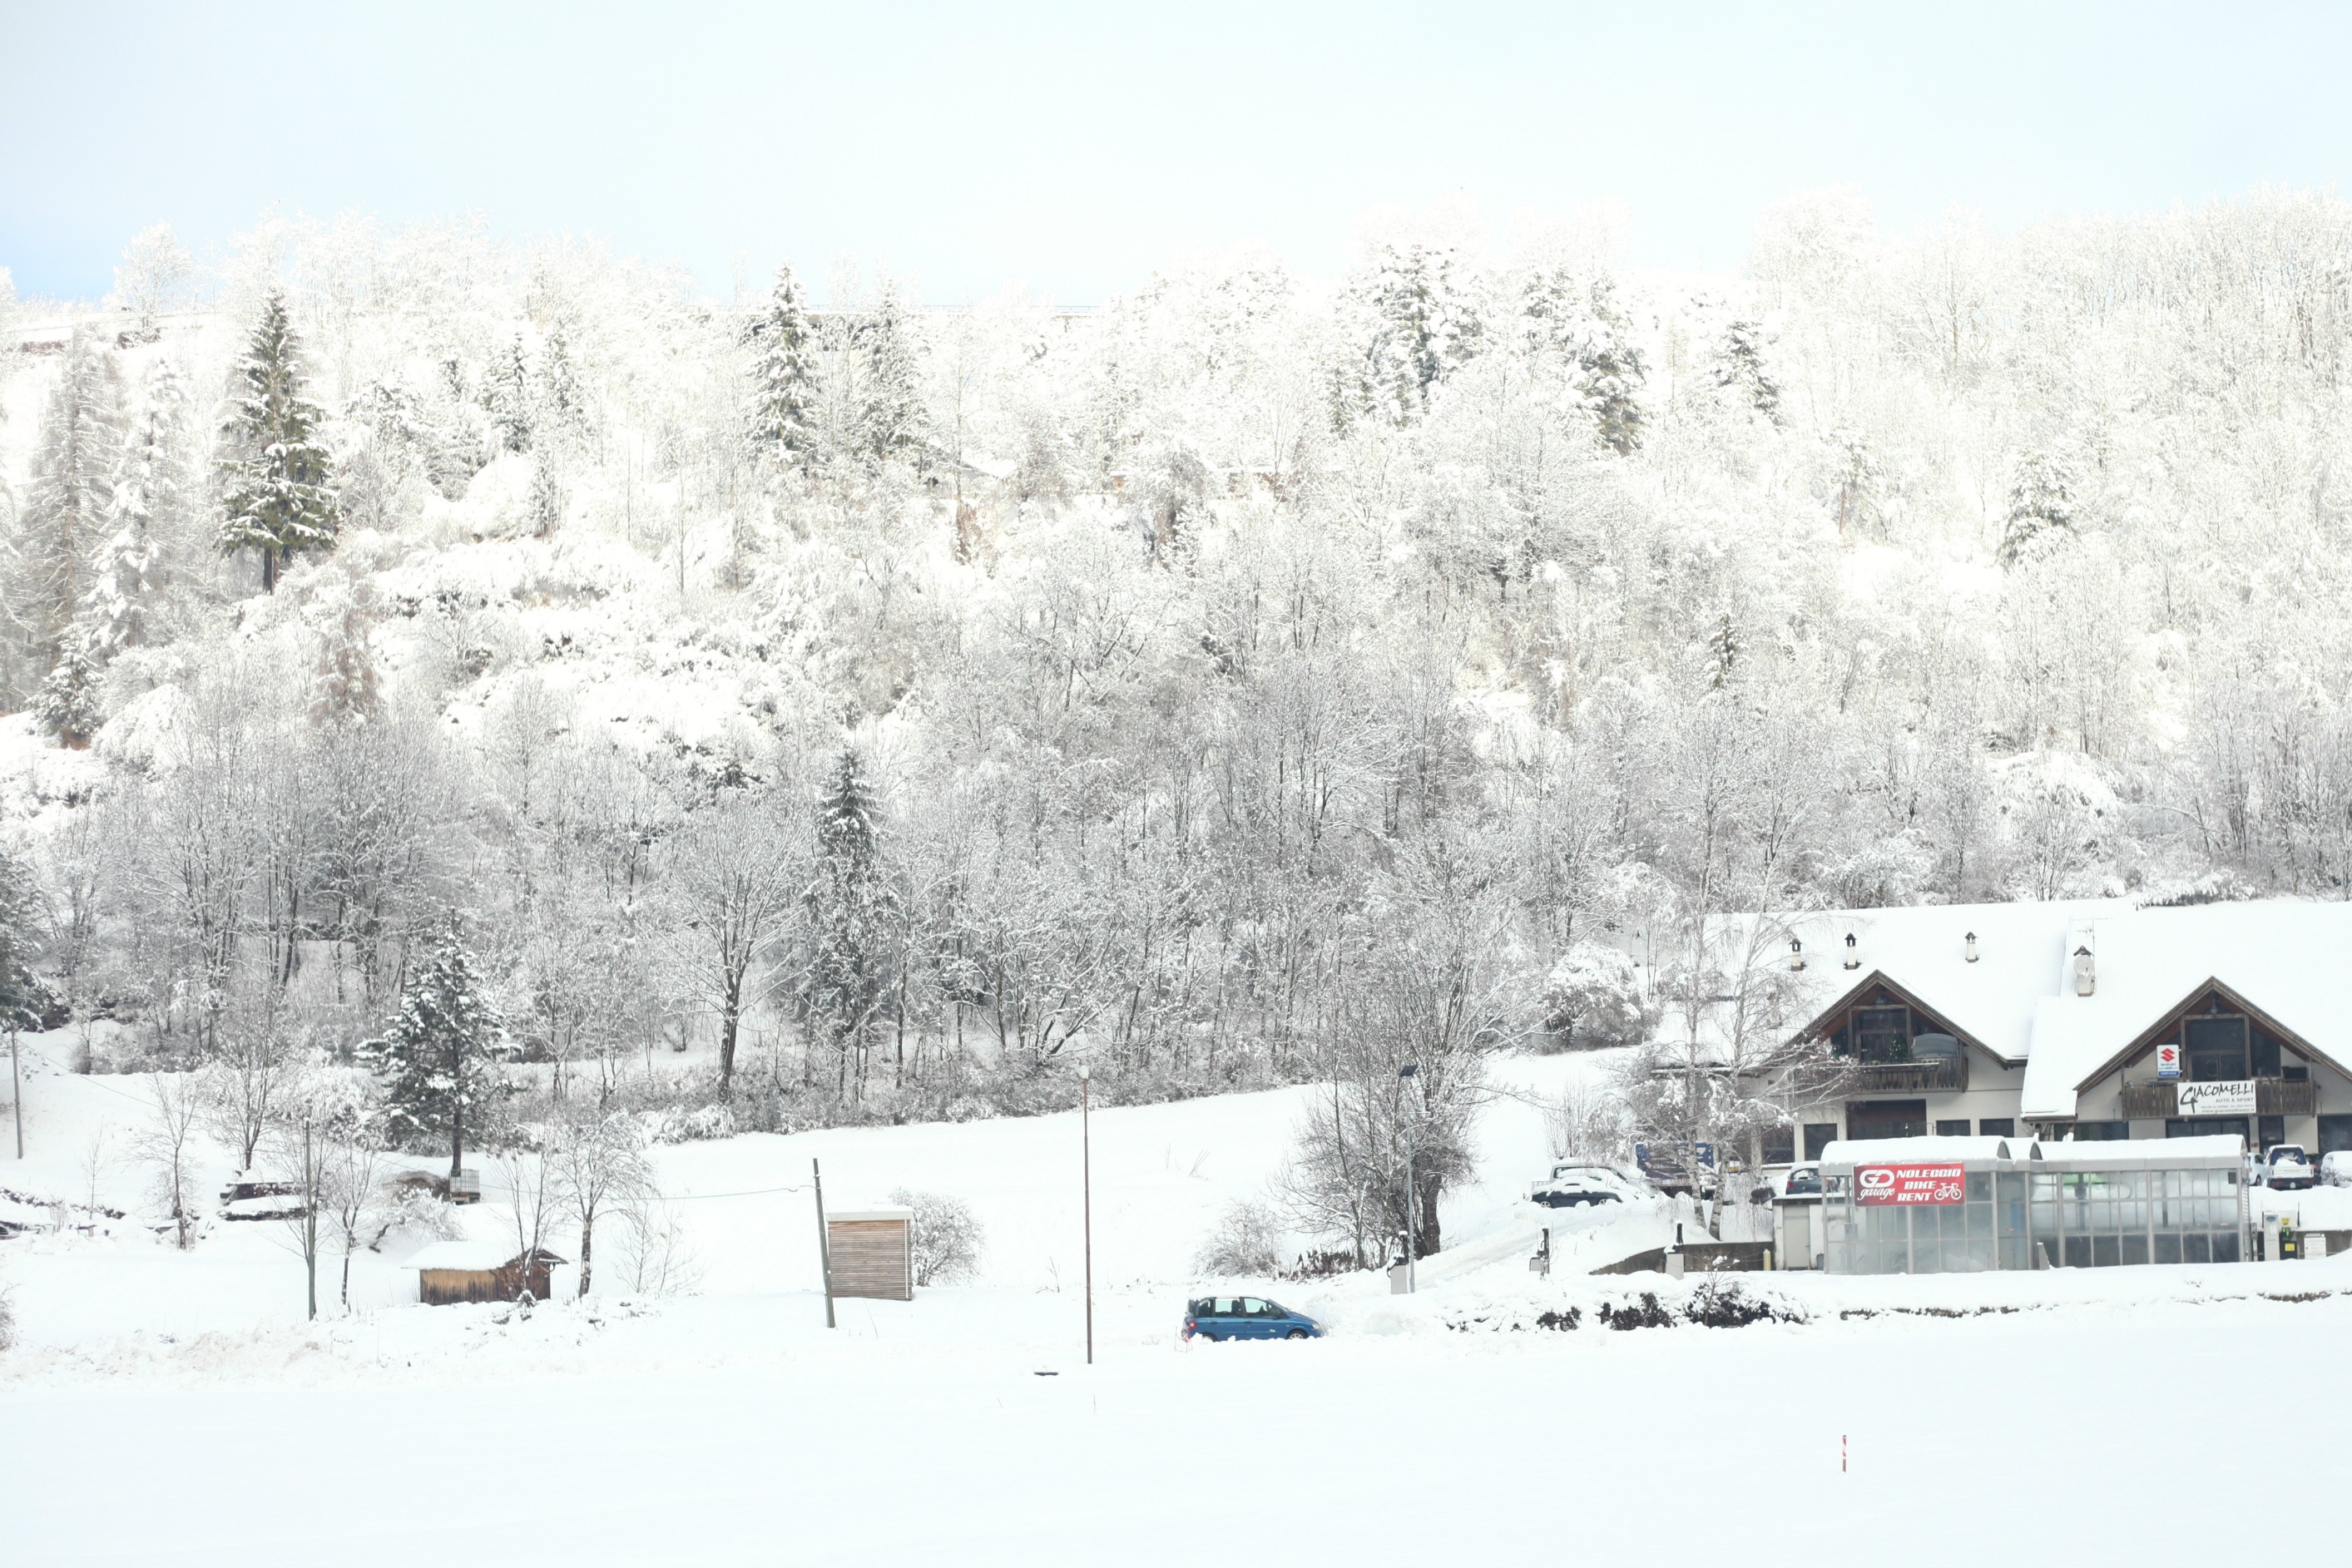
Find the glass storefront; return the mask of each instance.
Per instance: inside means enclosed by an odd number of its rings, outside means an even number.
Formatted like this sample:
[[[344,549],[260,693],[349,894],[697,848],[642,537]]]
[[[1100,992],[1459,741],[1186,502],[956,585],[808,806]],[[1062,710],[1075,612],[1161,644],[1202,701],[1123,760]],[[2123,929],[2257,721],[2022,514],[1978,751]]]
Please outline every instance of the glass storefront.
[[[1875,1204],[1855,1202],[1853,1173],[1824,1169],[1825,1268],[1832,1272],[1888,1274],[2239,1261],[2244,1253],[2245,1209],[2240,1170],[2235,1162],[2202,1161],[2193,1168],[2057,1168],[2055,1160],[1967,1161],[1964,1202]]]

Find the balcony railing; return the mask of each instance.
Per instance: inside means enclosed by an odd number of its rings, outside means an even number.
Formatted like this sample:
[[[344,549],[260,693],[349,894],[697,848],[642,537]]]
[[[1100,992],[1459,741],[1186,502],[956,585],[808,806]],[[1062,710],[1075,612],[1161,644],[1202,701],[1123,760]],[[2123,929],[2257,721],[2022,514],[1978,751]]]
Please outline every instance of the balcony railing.
[[[2256,1079],[2256,1113],[2263,1115],[2302,1116],[2316,1113],[2316,1085],[2309,1081],[2293,1081],[2281,1078]],[[2175,1081],[2158,1081],[2123,1084],[2121,1092],[2122,1113],[2126,1119],[2165,1119],[2178,1115]]]
[[[1965,1092],[1969,1086],[1968,1057],[1963,1054],[1946,1057],[1931,1057],[1906,1062],[1856,1064],[1852,1070],[1853,1077],[1850,1094],[1857,1096],[1874,1094],[1930,1094]]]

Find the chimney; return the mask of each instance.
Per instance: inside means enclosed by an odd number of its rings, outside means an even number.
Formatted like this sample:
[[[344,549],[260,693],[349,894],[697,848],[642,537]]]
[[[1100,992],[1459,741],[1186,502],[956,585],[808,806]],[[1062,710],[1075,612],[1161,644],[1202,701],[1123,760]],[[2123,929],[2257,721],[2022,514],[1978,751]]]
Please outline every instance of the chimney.
[[[1854,934],[1849,933],[1844,939],[1846,953],[1843,967],[1849,971],[1858,967],[1859,963],[1856,948],[1856,939]]]
[[[2081,946],[2074,952],[2074,962],[2076,995],[2086,998],[2092,996],[2095,989],[2094,960],[2091,949],[2086,946]]]
[[[1977,935],[1972,931],[1966,934],[1966,962],[1972,964],[1979,960]]]
[[[1805,961],[1802,956],[1802,946],[1801,938],[1791,937],[1789,966],[1791,971],[1802,971],[1805,967]]]

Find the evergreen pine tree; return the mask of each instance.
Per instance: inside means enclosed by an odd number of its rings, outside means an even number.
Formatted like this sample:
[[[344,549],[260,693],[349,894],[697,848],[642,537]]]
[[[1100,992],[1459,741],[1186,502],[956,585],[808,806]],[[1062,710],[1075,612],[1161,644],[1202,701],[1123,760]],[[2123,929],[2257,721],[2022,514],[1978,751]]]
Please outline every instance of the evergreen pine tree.
[[[1360,405],[1402,425],[1424,413],[1433,389],[1444,376],[1479,352],[1485,329],[1457,277],[1453,251],[1417,244],[1382,246],[1369,272],[1355,282],[1351,293],[1356,308],[1366,319],[1366,336],[1357,379]]]
[[[2073,465],[2063,455],[2053,450],[2030,452],[2020,463],[2011,488],[1997,559],[2001,567],[2011,567],[2048,557],[2075,532]]]
[[[838,1054],[838,1091],[862,1094],[865,1067],[864,1042],[883,993],[890,899],[880,874],[873,797],[855,751],[844,749],[816,812],[817,868],[806,899],[814,944],[806,999],[828,1045]]]
[[[224,519],[218,543],[226,553],[251,547],[261,554],[265,591],[273,591],[281,570],[299,551],[331,549],[340,523],[340,501],[330,483],[330,457],[315,438],[322,412],[306,397],[299,346],[280,293],[271,293],[232,381],[231,413],[223,429],[229,449],[222,468]]]
[[[1716,359],[1715,378],[1718,386],[1743,398],[1755,412],[1777,422],[1781,389],[1764,363],[1759,323],[1736,318],[1727,328]]]
[[[488,410],[502,450],[520,453],[531,449],[534,423],[531,408],[532,379],[521,337],[518,334],[492,365],[486,398]]]
[[[816,451],[817,347],[814,327],[800,284],[789,266],[780,267],[768,306],[754,329],[759,350],[753,371],[754,384],[745,434],[754,455],[780,466],[807,466]]]
[[[84,610],[85,644],[93,663],[102,664],[117,652],[145,641],[147,618],[165,582],[164,540],[178,538],[194,507],[187,454],[189,411],[184,382],[173,361],[158,358],[146,373],[144,403],[133,421],[118,482],[114,485],[109,534],[92,556],[89,599]]]
[[[874,311],[862,325],[860,344],[866,360],[865,397],[861,423],[866,455],[880,462],[919,454],[924,435],[925,413],[917,347],[894,284],[885,282]]]
[[[1597,441],[1623,456],[1638,448],[1646,417],[1638,395],[1647,377],[1643,357],[1631,340],[1632,324],[1616,302],[1614,282],[1604,273],[1587,279],[1563,268],[1530,277],[1521,294],[1521,308],[1532,349],[1558,363],[1571,401],[1592,418]]]
[[[538,419],[537,437],[542,447],[550,443],[573,448],[584,444],[592,428],[586,392],[563,320],[559,318],[549,325],[540,355],[535,392]]]
[[[542,449],[538,457],[528,498],[528,507],[534,537],[544,537],[555,531],[562,520],[567,504],[565,487],[555,473],[551,455]]]
[[[385,1081],[387,1128],[398,1138],[449,1139],[452,1177],[460,1174],[467,1129],[478,1130],[488,1111],[508,1091],[496,1069],[510,1051],[498,1010],[488,996],[453,915],[428,936],[425,951],[413,963],[402,992],[400,1015],[385,1037],[362,1043],[361,1061]]]
[[[370,645],[374,597],[365,579],[335,588],[321,596],[322,616],[319,623],[319,650],[313,669],[309,716],[315,725],[329,726],[363,720],[375,713],[380,702],[379,677]]]
[[[78,748],[86,746],[101,720],[95,671],[84,643],[71,638],[58,654],[34,703],[35,716],[43,730],[57,737],[63,746]]]
[[[33,465],[24,528],[17,546],[16,616],[31,641],[30,652],[41,666],[53,665],[75,638],[89,593],[88,570],[93,551],[108,532],[114,504],[115,480],[122,462],[123,420],[121,382],[113,354],[88,335],[77,330],[68,344],[66,362],[50,400]]]

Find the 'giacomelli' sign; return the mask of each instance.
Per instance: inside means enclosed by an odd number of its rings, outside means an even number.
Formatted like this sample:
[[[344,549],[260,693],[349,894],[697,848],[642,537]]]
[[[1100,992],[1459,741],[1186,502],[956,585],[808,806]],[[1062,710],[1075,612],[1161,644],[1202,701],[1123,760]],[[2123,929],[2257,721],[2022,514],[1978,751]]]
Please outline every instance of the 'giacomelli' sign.
[[[1860,1166],[1855,1173],[1856,1201],[1863,1205],[1957,1204],[1965,1200],[1964,1167],[1958,1163],[1875,1166]]]

